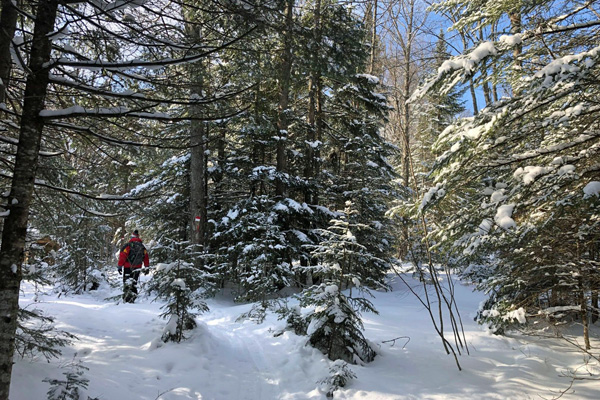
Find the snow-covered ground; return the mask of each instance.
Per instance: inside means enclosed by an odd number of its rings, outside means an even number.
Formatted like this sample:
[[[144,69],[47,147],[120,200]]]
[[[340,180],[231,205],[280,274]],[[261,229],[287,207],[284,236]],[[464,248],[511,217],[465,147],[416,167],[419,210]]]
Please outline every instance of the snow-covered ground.
[[[57,327],[77,335],[80,339],[64,350],[60,360],[17,360],[13,370],[11,400],[44,400],[49,387],[44,378],[64,378],[64,364],[79,360],[88,368],[84,376],[90,380],[87,395],[104,400],[191,400],[327,399],[316,382],[326,376],[330,362],[318,351],[305,345],[305,339],[288,332],[275,338],[273,332],[282,328],[284,323],[271,314],[260,326],[250,322],[236,322],[237,316],[249,310],[250,305],[236,305],[223,298],[209,300],[210,312],[198,317],[199,325],[188,340],[179,344],[171,343],[157,348],[152,345],[161,334],[166,322],[159,318],[161,304],[142,298],[137,304],[114,304],[103,299],[118,293],[107,287],[89,294],[69,297],[46,294],[36,306],[56,317]],[[393,292],[377,293],[374,303],[380,315],[365,314],[366,337],[381,347],[376,360],[365,366],[351,366],[358,378],[334,394],[336,399],[386,400],[399,399],[556,399],[573,381],[564,375],[576,370],[585,377],[587,367],[597,379],[599,371],[598,365],[586,364],[584,356],[562,340],[520,336],[502,337],[489,334],[473,321],[473,315],[483,297],[466,285],[456,284],[456,297],[461,311],[470,354],[459,357],[464,371],[458,371],[453,358],[446,354],[426,312],[400,280],[392,280]],[[600,380],[577,380],[561,399],[600,399]],[[21,305],[25,306],[33,302],[34,292],[25,284]],[[594,354],[599,355],[600,342],[596,333],[594,340]],[[395,342],[382,343],[403,336]]]

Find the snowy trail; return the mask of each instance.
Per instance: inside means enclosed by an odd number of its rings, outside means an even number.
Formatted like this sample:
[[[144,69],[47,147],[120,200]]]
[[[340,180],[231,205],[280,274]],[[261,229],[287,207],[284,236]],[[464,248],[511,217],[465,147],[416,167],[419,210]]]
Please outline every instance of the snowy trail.
[[[210,311],[198,317],[198,326],[186,341],[178,344],[169,343],[157,348],[153,345],[161,335],[166,322],[159,318],[161,304],[142,299],[136,304],[108,304],[104,299],[115,294],[113,289],[105,292],[58,298],[54,295],[42,296],[42,302],[35,305],[56,317],[57,327],[75,333],[81,339],[64,349],[61,360],[17,360],[13,372],[11,400],[44,400],[49,386],[43,378],[62,378],[64,364],[76,359],[89,369],[84,375],[90,380],[88,394],[106,400],[326,400],[317,383],[326,376],[330,363],[318,350],[305,346],[306,338],[286,332],[275,338],[273,332],[282,328],[283,323],[270,313],[263,324],[257,325],[251,322],[235,322],[238,316],[249,310],[250,305],[235,305],[228,301],[214,299],[209,302]],[[570,380],[561,375],[585,365],[583,356],[558,341],[521,337],[503,337],[491,335],[472,322],[473,314],[482,297],[466,286],[457,285],[456,290],[471,354],[459,358],[465,370],[458,372],[452,357],[446,355],[423,308],[402,285],[395,281],[393,292],[376,292],[373,301],[380,315],[364,314],[365,335],[381,349],[377,358],[367,366],[351,366],[358,378],[335,394],[334,399],[365,400],[404,400],[415,399],[440,400],[489,399],[494,400],[555,398],[570,385]],[[579,381],[561,399],[566,400],[599,399],[600,387],[597,381]],[[34,296],[30,288],[25,287],[21,305],[31,305]],[[395,344],[383,342],[400,336],[410,337],[410,341],[398,340]],[[593,347],[600,348],[596,330]],[[598,366],[588,365],[591,370],[598,373]]]
[[[160,305],[142,300],[135,304],[98,303],[90,296],[76,296],[65,299],[49,299],[37,305],[51,315],[57,315],[57,327],[75,334],[80,339],[63,351],[62,363],[74,359],[80,360],[90,370],[85,374],[90,380],[88,393],[106,400],[134,399],[147,400],[174,400],[193,399],[212,400],[231,399],[248,400],[285,398],[290,399],[325,398],[315,391],[314,396],[307,393],[302,382],[296,394],[288,389],[294,389],[293,381],[282,387],[282,374],[289,362],[288,350],[303,346],[302,338],[287,334],[275,339],[268,327],[247,322],[239,323],[234,320],[249,306],[231,306],[225,310],[218,309],[199,318],[199,325],[185,342],[165,344],[155,349],[154,344],[160,336],[166,322],[157,317],[160,313]],[[36,383],[47,377],[61,378],[60,362],[52,361],[53,368],[45,368],[46,363],[30,364],[21,361],[15,366],[13,382],[35,379]],[[44,399],[48,384],[23,386],[12,392],[11,400]],[[321,355],[313,352],[312,356],[317,357],[317,365],[325,366]],[[303,376],[314,384],[319,377],[308,376],[303,372]],[[293,367],[291,376],[298,378],[298,373]]]

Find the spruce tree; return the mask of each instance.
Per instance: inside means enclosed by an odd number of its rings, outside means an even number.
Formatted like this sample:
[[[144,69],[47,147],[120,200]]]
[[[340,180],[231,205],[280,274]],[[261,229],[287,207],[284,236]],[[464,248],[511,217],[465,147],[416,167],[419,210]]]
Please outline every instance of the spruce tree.
[[[382,280],[363,266],[382,261],[369,252],[368,248],[360,242],[360,232],[371,229],[367,226],[358,222],[358,213],[351,202],[347,202],[345,210],[339,213],[338,218],[331,220],[331,225],[325,230],[319,230],[322,239],[318,245],[310,246],[313,258],[317,263],[307,267],[315,278],[321,283],[308,288],[300,295],[300,305],[312,309],[306,316],[306,331],[310,344],[320,350],[332,360],[340,359],[353,364],[360,364],[372,361],[376,353],[362,332],[364,328],[361,319],[361,312],[377,312],[366,296],[370,295],[369,287],[383,287]],[[347,295],[342,291],[347,288],[356,295]]]
[[[155,294],[157,298],[167,302],[162,306],[163,312],[160,316],[168,321],[161,338],[163,342],[179,342],[187,338],[187,332],[196,327],[195,317],[201,313],[209,310],[204,300],[210,292],[206,289],[210,287],[210,274],[196,267],[192,260],[196,258],[195,252],[196,247],[188,242],[169,240],[166,245],[158,245],[154,247],[153,257],[158,261],[151,281],[148,286],[148,291]]]

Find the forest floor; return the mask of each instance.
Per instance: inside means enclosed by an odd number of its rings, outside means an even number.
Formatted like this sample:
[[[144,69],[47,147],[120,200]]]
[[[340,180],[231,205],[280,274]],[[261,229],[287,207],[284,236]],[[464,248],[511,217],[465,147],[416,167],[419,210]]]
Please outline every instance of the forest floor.
[[[199,325],[185,342],[157,345],[166,322],[159,317],[161,304],[143,296],[134,304],[119,304],[104,300],[119,293],[108,285],[86,295],[58,296],[50,292],[35,299],[33,287],[24,284],[21,302],[22,307],[36,307],[55,317],[58,328],[76,334],[79,339],[62,350],[62,357],[48,362],[43,358],[15,360],[10,400],[44,400],[50,386],[44,378],[63,379],[70,363],[80,361],[86,369],[83,376],[89,380],[88,395],[103,400],[214,400],[327,399],[317,382],[327,376],[330,363],[319,351],[305,345],[307,339],[288,332],[275,338],[274,333],[285,325],[270,313],[262,324],[235,321],[239,315],[249,310],[252,305],[238,305],[223,297],[209,300],[210,311],[197,318]],[[453,357],[446,354],[426,311],[399,278],[391,277],[392,292],[375,292],[374,304],[380,315],[364,314],[365,336],[379,348],[379,355],[368,365],[350,367],[358,377],[336,393],[334,399],[390,400],[396,399],[598,399],[600,395],[600,367],[563,339],[513,334],[506,336],[492,335],[472,320],[483,296],[467,285],[456,283],[456,299],[460,309],[469,353],[458,357],[463,370],[458,371]],[[593,354],[599,356],[600,331],[593,327]],[[575,326],[569,339],[582,343],[581,327]],[[585,380],[572,380],[574,371]],[[408,279],[419,290],[418,283]]]

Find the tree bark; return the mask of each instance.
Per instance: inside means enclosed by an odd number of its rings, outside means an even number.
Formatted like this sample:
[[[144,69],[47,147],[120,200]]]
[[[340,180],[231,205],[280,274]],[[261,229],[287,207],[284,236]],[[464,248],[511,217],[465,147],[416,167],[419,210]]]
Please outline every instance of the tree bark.
[[[511,27],[510,29],[513,34],[521,33],[522,29],[522,20],[520,10],[518,10],[509,14],[509,18],[511,23]],[[515,47],[513,51],[513,55],[515,63],[519,68],[522,67],[522,63],[519,59],[522,52],[522,45],[518,43]]]
[[[591,323],[593,324],[597,322],[598,320],[600,315],[599,310],[599,301],[598,290],[592,290],[591,295]]]
[[[404,58],[403,62],[404,76],[404,81],[402,99],[402,122],[403,160],[403,179],[406,187],[410,187],[410,164],[411,152],[410,143],[412,115],[412,111],[409,104],[409,100],[411,92],[412,74],[413,74],[412,67],[413,56],[412,51],[413,40],[415,35],[414,26],[414,1],[410,1],[408,13],[405,17],[407,23],[405,44],[402,49]]]
[[[38,3],[29,66],[30,73],[27,77],[19,140],[8,204],[9,214],[5,221],[0,250],[0,400],[8,399],[12,369],[17,321],[19,290],[22,274],[21,267],[23,260],[29,213],[32,200],[34,183],[38,160],[44,122],[40,114],[44,107],[49,77],[51,45],[48,35],[53,29],[57,12],[58,0],[47,0]]]
[[[482,78],[482,86],[484,94],[484,98],[486,107],[492,105],[492,99],[490,86],[487,80],[488,74],[487,70],[486,63],[483,63],[481,72]],[[480,41],[482,42],[485,40],[484,37],[483,28],[479,28]]]
[[[375,70],[376,51],[377,33],[377,22],[378,0],[373,0],[372,13],[371,39],[371,48],[369,66],[368,73],[373,74]]]
[[[190,121],[190,174],[189,178],[190,194],[189,217],[188,221],[189,237],[192,244],[200,245],[204,251],[207,214],[206,183],[206,166],[207,126],[206,122],[194,119]],[[205,97],[205,83],[204,79],[205,69],[201,61],[188,65],[188,72],[191,84],[189,96],[193,99],[199,99]],[[186,27],[186,35],[190,42],[196,44],[202,43],[203,33],[190,22]],[[192,117],[201,117],[203,113],[202,106],[198,104],[191,104],[189,112]],[[189,22],[197,18],[196,10],[184,8],[182,17]]]
[[[205,168],[206,162],[206,156],[205,152],[206,148],[206,124],[202,121],[191,121],[190,134],[191,155],[190,164],[190,223],[192,231],[190,237],[193,243],[204,246],[205,242],[205,230],[207,214],[206,189],[206,172]],[[199,106],[191,106],[196,109]]]
[[[321,125],[317,121],[320,116],[320,100],[321,78],[322,73],[320,64],[321,50],[321,0],[316,0],[314,11],[314,31],[313,39],[315,46],[314,56],[308,88],[309,96],[309,103],[307,121],[310,127],[308,134],[307,158],[305,168],[305,176],[307,180],[314,180],[316,173],[316,150],[313,144],[317,141],[318,131]],[[315,204],[315,198],[318,196],[313,187],[307,187],[305,194],[305,202],[308,204]]]
[[[8,90],[10,82],[10,75],[12,64],[10,49],[11,43],[15,33],[18,13],[16,7],[13,5],[12,0],[2,0],[2,9],[0,17],[0,103],[5,102],[6,96],[6,91]]]
[[[584,344],[586,350],[591,350],[591,345],[589,335],[589,324],[588,311],[587,300],[584,289],[583,284],[583,279],[580,279],[580,283],[581,287],[580,288],[579,295],[580,299],[579,300],[581,309],[580,312],[583,328]]]
[[[279,84],[279,93],[278,116],[277,127],[278,131],[277,135],[278,139],[276,149],[276,168],[278,175],[276,183],[276,195],[279,197],[285,197],[286,185],[284,179],[287,169],[287,160],[286,153],[289,121],[287,114],[288,110],[292,63],[293,20],[293,14],[294,0],[288,0],[286,7],[286,13],[284,41]]]

